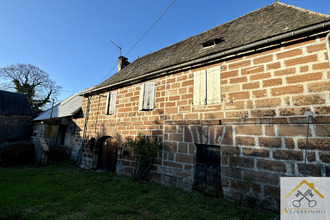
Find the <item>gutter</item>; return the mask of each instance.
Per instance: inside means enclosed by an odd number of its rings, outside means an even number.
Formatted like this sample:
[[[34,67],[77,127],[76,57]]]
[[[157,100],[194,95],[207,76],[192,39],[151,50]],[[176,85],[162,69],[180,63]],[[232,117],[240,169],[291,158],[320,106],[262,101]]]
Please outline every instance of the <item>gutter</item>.
[[[222,58],[229,55],[235,54],[235,56],[240,52],[255,48],[263,45],[277,42],[285,39],[291,37],[318,30],[324,29],[325,28],[330,27],[330,21],[326,21],[321,23],[320,23],[300,29],[272,37],[262,40],[251,43],[245,45],[220,52],[190,61],[175,65],[165,68],[158,70],[153,71],[146,74],[129,79],[125,80],[109,85],[104,86],[95,90],[90,91],[82,94],[83,96],[95,94],[107,89],[126,85],[127,84],[132,84],[143,79],[151,78],[156,75],[160,76],[168,74],[168,72],[173,71],[178,69],[189,68],[196,65],[207,62],[207,61],[219,58]]]

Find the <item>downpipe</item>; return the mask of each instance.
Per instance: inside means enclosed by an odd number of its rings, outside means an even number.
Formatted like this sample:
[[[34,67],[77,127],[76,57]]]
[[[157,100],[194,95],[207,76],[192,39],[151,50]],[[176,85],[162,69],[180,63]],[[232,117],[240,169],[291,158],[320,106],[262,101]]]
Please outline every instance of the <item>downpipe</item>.
[[[81,165],[83,153],[83,149],[85,141],[86,131],[86,127],[88,118],[90,102],[91,97],[89,97],[91,96],[87,97],[86,110],[84,117],[84,122],[83,133],[81,147],[79,149],[77,157],[77,164],[78,166]]]
[[[304,172],[303,174],[305,178],[306,176],[306,170],[307,156],[308,146],[309,130],[310,119],[314,119],[315,118],[311,115],[310,114],[307,118],[307,131],[306,140],[305,151],[304,166]]]

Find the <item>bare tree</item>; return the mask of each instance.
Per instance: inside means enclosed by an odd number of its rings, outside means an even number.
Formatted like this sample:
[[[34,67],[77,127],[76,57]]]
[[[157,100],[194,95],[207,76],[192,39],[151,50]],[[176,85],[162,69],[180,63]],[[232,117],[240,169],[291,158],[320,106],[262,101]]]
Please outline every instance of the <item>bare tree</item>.
[[[54,99],[56,101],[60,91],[61,87],[56,85],[55,81],[51,80],[46,72],[32,65],[28,64],[18,64],[14,65],[10,65],[6,67],[0,68],[0,80],[1,78],[0,89],[3,90],[10,91],[14,91],[19,93],[26,94],[31,107],[35,113],[39,114],[45,109],[50,107],[50,100]]]

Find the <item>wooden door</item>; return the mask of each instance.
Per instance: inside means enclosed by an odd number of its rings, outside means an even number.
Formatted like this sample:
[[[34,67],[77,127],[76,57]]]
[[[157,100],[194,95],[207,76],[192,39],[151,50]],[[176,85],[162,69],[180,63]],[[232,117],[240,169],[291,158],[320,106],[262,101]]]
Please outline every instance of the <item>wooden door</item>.
[[[221,176],[220,155],[220,147],[216,146],[198,145],[197,146],[196,171],[195,178],[195,184],[198,185],[208,185],[213,186],[216,188],[220,187],[221,183]]]
[[[116,139],[112,137],[108,137],[110,138],[106,138],[101,144],[99,154],[99,168],[103,168],[110,171],[115,172],[116,172],[117,154],[118,143]]]

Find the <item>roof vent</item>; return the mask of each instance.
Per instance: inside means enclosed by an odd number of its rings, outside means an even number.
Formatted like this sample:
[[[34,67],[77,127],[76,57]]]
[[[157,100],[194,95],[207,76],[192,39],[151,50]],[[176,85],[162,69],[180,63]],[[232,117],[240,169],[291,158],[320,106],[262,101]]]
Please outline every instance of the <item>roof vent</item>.
[[[213,46],[220,43],[224,41],[222,38],[216,38],[218,39],[214,39],[206,42],[201,45],[204,47],[204,48]]]

